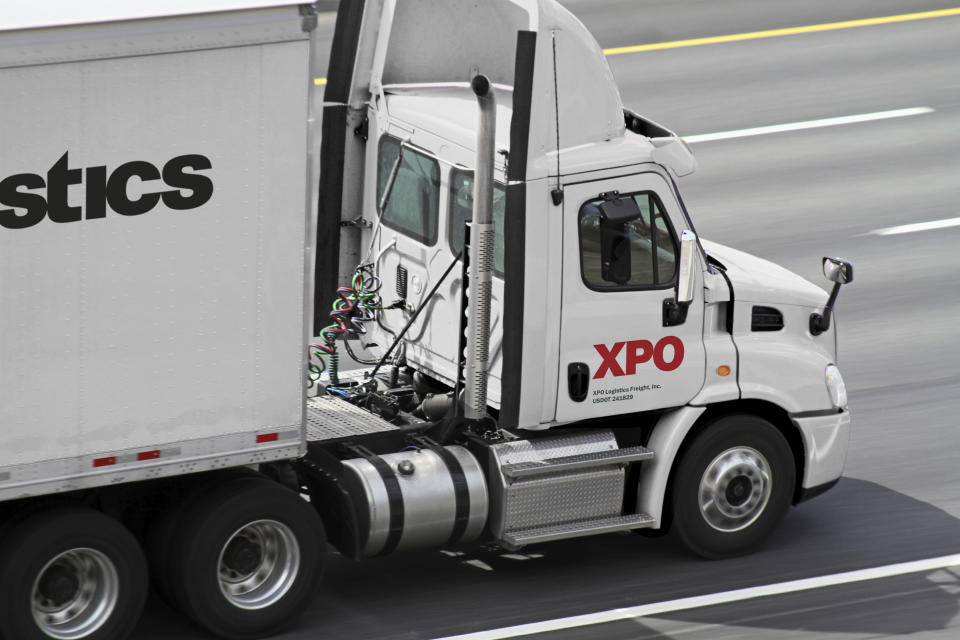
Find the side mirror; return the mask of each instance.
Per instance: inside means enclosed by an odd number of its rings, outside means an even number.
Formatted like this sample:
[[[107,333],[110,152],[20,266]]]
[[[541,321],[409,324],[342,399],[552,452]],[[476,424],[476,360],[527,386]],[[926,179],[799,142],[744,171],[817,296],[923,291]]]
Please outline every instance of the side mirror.
[[[632,271],[630,239],[628,223],[641,217],[641,212],[637,203],[632,197],[620,198],[616,191],[600,195],[605,199],[598,206],[600,213],[601,257],[601,276],[603,280],[623,285],[630,281]]]
[[[689,230],[684,230],[681,235],[680,254],[678,273],[677,294],[676,299],[678,304],[689,304],[693,299],[693,292],[695,284],[695,250],[697,242],[697,237],[695,233]]]
[[[684,230],[681,236],[678,272],[678,279],[676,287],[676,296],[672,299],[668,298],[663,301],[663,326],[675,326],[685,322],[688,308],[694,297],[696,256],[697,237],[695,233],[689,230]]]
[[[809,329],[812,335],[816,336],[821,334],[829,329],[832,312],[841,285],[853,282],[853,265],[848,261],[838,258],[824,257],[822,262],[824,276],[834,284],[822,314],[817,312],[810,314]]]
[[[840,284],[847,284],[853,281],[853,265],[848,261],[838,258],[823,257],[823,272],[825,277],[831,281]]]

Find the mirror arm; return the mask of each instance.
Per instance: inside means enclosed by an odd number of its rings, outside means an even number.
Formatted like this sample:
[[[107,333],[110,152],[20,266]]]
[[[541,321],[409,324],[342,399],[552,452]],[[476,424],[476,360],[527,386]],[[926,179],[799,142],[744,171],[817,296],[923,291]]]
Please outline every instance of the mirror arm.
[[[688,309],[690,305],[690,301],[682,302],[677,302],[677,298],[667,298],[663,300],[662,311],[662,326],[667,327],[680,325],[684,323],[686,319]]]
[[[835,282],[825,306],[822,314],[814,312],[810,317],[810,332],[815,336],[819,335],[828,330],[830,326],[832,311],[837,298],[841,283]]]

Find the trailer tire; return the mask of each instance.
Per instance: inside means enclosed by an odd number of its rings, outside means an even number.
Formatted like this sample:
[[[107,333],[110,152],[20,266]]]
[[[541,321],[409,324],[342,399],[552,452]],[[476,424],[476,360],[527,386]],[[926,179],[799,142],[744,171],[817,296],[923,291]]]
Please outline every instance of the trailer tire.
[[[166,505],[147,527],[144,544],[153,585],[160,598],[173,607],[179,607],[170,579],[172,555],[177,552],[177,532],[183,529],[182,519],[191,506],[222,484],[235,481],[239,478],[264,478],[261,474],[246,467],[236,467],[206,473],[183,483],[174,485],[170,490]]]
[[[757,416],[745,414],[735,414],[720,417],[705,427],[682,455],[675,470],[672,497],[673,529],[685,545],[695,553],[709,559],[729,557],[751,552],[767,537],[782,519],[790,506],[795,484],[795,465],[791,449],[783,434],[770,422]]]
[[[122,524],[102,513],[89,508],[68,507],[52,509],[35,514],[19,523],[5,536],[0,564],[0,592],[3,598],[3,614],[0,618],[0,637],[12,640],[49,640],[53,638],[92,640],[118,640],[129,636],[138,620],[146,600],[148,585],[146,560],[137,540]]]
[[[322,524],[314,508],[293,491],[264,478],[239,478],[219,485],[188,506],[178,519],[180,528],[173,536],[173,552],[168,575],[169,587],[178,606],[198,624],[216,635],[233,640],[247,640],[272,634],[289,625],[311,597],[316,593],[326,556],[326,540]]]

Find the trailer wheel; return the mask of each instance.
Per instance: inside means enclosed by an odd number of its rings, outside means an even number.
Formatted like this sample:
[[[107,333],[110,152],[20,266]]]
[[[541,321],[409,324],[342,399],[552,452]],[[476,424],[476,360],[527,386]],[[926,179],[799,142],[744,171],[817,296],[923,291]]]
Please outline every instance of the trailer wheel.
[[[21,522],[5,537],[0,565],[0,592],[3,598],[3,613],[0,617],[0,637],[21,640],[116,640],[127,637],[137,623],[147,595],[147,565],[138,542],[125,526],[96,510],[70,507],[41,512]]]
[[[739,555],[752,551],[776,526],[784,516],[790,505],[795,483],[795,467],[791,450],[785,438],[774,425],[758,416],[740,414],[721,417],[706,427],[683,454],[676,469],[672,499],[674,531],[693,552],[710,559]]]
[[[178,607],[177,599],[170,582],[172,558],[177,551],[177,532],[183,529],[182,519],[195,503],[219,485],[235,481],[239,478],[264,478],[261,474],[246,467],[236,467],[207,473],[188,484],[177,485],[171,490],[176,492],[171,496],[163,510],[150,522],[146,532],[144,544],[153,585],[158,595],[171,606]]]
[[[224,638],[243,640],[269,635],[288,625],[316,591],[325,559],[326,538],[317,512],[295,492],[265,479],[240,478],[232,482],[220,484],[188,507],[179,519],[180,530],[174,534],[174,552],[168,578],[173,597],[183,611],[204,628]]]

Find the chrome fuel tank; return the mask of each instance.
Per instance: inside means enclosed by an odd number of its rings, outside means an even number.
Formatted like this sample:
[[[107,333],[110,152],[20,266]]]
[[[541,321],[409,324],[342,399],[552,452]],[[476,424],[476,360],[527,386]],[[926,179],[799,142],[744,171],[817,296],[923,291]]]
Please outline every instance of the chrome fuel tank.
[[[342,461],[345,468],[344,481],[356,504],[364,557],[368,557],[403,549],[431,547],[476,539],[485,528],[488,511],[488,492],[483,472],[477,460],[465,448],[453,445],[432,450],[426,448]]]

